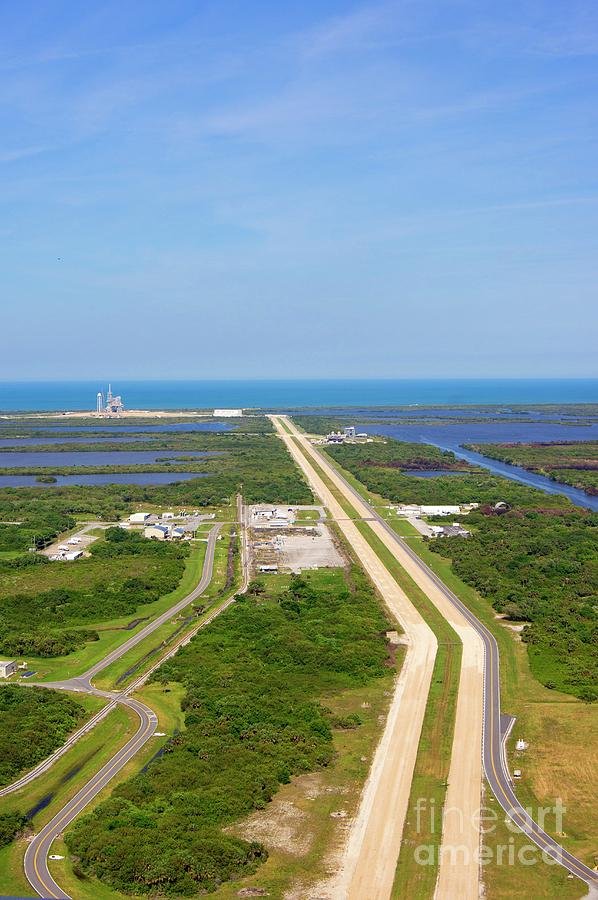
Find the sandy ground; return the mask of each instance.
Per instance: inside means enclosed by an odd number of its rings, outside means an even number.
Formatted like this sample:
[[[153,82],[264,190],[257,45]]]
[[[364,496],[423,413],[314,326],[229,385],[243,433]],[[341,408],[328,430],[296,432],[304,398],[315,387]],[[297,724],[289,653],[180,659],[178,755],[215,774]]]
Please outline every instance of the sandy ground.
[[[462,662],[456,711],[455,728],[445,808],[439,875],[436,896],[440,900],[477,900],[479,893],[479,866],[477,860],[480,842],[479,810],[481,801],[482,763],[481,755],[483,698],[483,644],[479,636],[426,574],[403,550],[377,521],[370,521],[370,527],[458,633],[463,643]],[[332,466],[320,457],[309,442],[285,419],[307,454],[316,460],[336,487],[348,497],[359,515],[366,517],[371,514],[367,504],[350,494]],[[376,772],[376,759],[369,780],[377,778],[389,793],[393,788],[392,779],[400,773],[393,767],[387,774]],[[372,819],[363,823],[368,826],[364,846],[379,841],[376,809],[371,808]],[[389,897],[390,890],[386,893],[365,892],[348,896]],[[387,832],[396,828],[396,812],[387,822]],[[297,449],[285,434],[286,444],[297,459]],[[399,683],[404,695],[419,688]],[[372,864],[377,851],[374,846],[370,851]],[[395,701],[388,716],[390,721],[395,713]],[[378,855],[385,852],[384,844],[379,844]],[[388,726],[381,743],[382,749],[388,730]],[[366,803],[368,786],[361,806]],[[405,724],[401,709],[401,724]],[[403,707],[409,709],[409,700]],[[404,814],[399,823],[401,830]]]
[[[396,684],[382,738],[376,750],[368,779],[364,788],[357,815],[351,826],[341,869],[327,894],[335,900],[386,900],[391,893],[409,799],[414,768],[437,646],[436,637],[353,523],[347,519],[341,506],[293,441],[273,419],[278,431],[315,492],[329,509],[363,566],[380,592],[392,616],[400,622],[408,641],[408,646],[401,672]]]

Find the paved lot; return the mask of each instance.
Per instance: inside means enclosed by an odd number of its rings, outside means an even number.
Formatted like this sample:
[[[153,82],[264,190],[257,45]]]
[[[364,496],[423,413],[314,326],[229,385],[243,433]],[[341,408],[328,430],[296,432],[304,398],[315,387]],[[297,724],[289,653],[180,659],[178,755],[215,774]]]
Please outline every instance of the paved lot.
[[[327,526],[321,524],[308,528],[303,528],[299,531],[295,530],[282,536],[282,545],[280,554],[282,567],[295,571],[325,567],[340,567],[344,565],[344,559],[335,545],[330,531]]]

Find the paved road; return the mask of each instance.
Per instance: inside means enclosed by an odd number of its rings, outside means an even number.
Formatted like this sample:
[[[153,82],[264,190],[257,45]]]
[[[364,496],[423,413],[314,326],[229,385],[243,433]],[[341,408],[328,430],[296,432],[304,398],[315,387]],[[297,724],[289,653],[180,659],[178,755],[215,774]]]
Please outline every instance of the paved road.
[[[209,533],[202,576],[198,584],[187,596],[153,620],[82,675],[73,681],[78,683],[91,684],[92,678],[122,656],[152,633],[158,628],[200,596],[206,589],[211,581],[213,570],[214,550],[221,526],[219,523],[213,527]]]
[[[80,738],[91,730],[120,702],[125,702],[127,696],[135,686],[139,686],[139,678],[128,688],[116,695],[112,692],[95,690],[90,679],[126,653],[199,596],[206,590],[212,578],[215,547],[221,525],[214,526],[209,534],[201,579],[196,587],[184,598],[155,619],[86,672],[78,677],[58,682],[47,682],[43,683],[27,682],[26,687],[43,687],[92,694],[106,698],[110,701],[79,729],[71,735],[64,745],[15,782],[0,789],[0,797],[16,792],[45,772],[75,744]],[[173,647],[175,652],[184,641],[180,641]],[[144,680],[155,669],[151,668],[150,672],[146,672]],[[159,663],[163,661],[164,657],[160,657]]]
[[[156,730],[158,720],[154,712],[148,707],[137,701],[129,699],[127,705],[135,710],[139,716],[140,722],[137,732],[90,780],[66,805],[34,838],[28,846],[24,858],[25,875],[34,890],[43,898],[66,898],[70,897],[54,880],[48,869],[48,854],[51,846],[56,837],[65,830],[76,817],[145,744]]]
[[[395,684],[381,739],[376,747],[357,813],[352,822],[339,871],[332,884],[326,885],[326,895],[339,900],[386,900],[391,894],[409,803],[413,776],[437,650],[437,641],[433,632],[351,518],[344,511],[338,499],[319,475],[309,458],[280,426],[277,419],[273,420],[288,450],[304,473],[309,484],[331,513],[362,566],[378,590],[392,616],[400,622],[407,644],[399,676]],[[478,895],[476,878],[475,900]]]
[[[155,732],[159,720],[148,706],[128,696],[135,690],[168,658],[191,639],[193,633],[210,622],[232,602],[233,597],[221,605],[191,633],[184,635],[170,648],[169,652],[116,696],[111,692],[97,690],[91,685],[90,678],[125,653],[171,617],[199,596],[208,586],[212,577],[215,547],[220,525],[216,525],[210,533],[200,582],[187,596],[106,657],[103,661],[76,679],[40,685],[57,689],[83,692],[108,698],[109,703],[67,742],[62,748],[17,782],[4,789],[4,793],[9,793],[22,787],[46,770],[85,733],[119,703],[134,711],[139,716],[139,726],[135,734],[79,791],[52,820],[45,825],[29,844],[24,859],[25,875],[35,891],[43,898],[66,898],[70,897],[53,879],[48,867],[48,852],[54,840],[143,747]],[[243,590],[246,586],[247,576],[244,571]]]
[[[372,514],[419,567],[434,581],[445,596],[463,615],[480,636],[484,644],[485,657],[484,666],[483,751],[483,763],[485,775],[494,794],[505,812],[536,846],[574,875],[586,882],[593,897],[598,890],[598,874],[570,853],[540,827],[520,804],[515,793],[503,750],[503,730],[501,726],[499,654],[497,642],[492,634],[426,564],[410,546],[395,533],[386,520],[372,507]],[[337,473],[350,493],[360,501],[364,500],[357,490],[341,475]],[[311,445],[316,454],[322,459],[324,465],[330,465],[315,446]]]

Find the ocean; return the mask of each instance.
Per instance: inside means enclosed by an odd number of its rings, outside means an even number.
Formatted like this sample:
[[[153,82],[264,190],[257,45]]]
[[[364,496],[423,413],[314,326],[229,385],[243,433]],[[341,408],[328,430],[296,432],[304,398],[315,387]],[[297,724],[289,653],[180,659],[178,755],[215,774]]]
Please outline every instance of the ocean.
[[[422,405],[581,403],[598,402],[598,378],[590,379],[439,379],[393,380],[371,379],[239,380],[174,381],[128,380],[111,382],[113,393],[122,395],[126,409],[180,409],[245,408],[290,409],[298,407],[366,407]],[[86,381],[6,382],[0,382],[0,412],[69,410],[80,411],[95,409],[97,391],[106,392],[108,382]]]

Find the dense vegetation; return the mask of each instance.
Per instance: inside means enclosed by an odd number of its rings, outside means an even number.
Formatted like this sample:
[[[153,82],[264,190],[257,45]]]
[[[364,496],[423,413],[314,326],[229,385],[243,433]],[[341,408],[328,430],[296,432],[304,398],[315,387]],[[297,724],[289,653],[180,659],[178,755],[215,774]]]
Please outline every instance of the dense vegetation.
[[[22,415],[15,414],[9,419],[3,420],[0,426],[0,436],[5,437],[46,437],[59,434],[77,435],[81,434],[85,436],[95,429],[97,434],[102,437],[110,436],[111,431],[116,437],[129,436],[135,433],[135,428],[150,428],[146,435],[159,435],[164,431],[184,424],[196,427],[200,430],[189,434],[212,433],[200,431],[204,427],[215,428],[225,433],[270,433],[274,430],[269,419],[262,415],[250,415],[224,421],[211,415],[196,417],[187,415],[171,416],[158,420],[154,417],[135,416],[134,418],[109,418],[61,416],[59,420],[49,420],[46,416]]]
[[[471,520],[476,527],[473,536],[466,540],[451,538],[433,541],[432,549],[452,559],[454,571],[491,601],[495,609],[512,620],[528,622],[522,633],[523,640],[527,642],[531,667],[536,677],[546,685],[588,700],[598,700],[598,614],[595,601],[598,593],[598,516],[574,512],[558,516],[529,510],[524,513],[512,511],[502,516],[485,517],[479,513],[472,515]]]
[[[293,775],[331,764],[334,758],[332,727],[338,725],[318,699],[348,687],[364,684],[387,671],[385,643],[380,633],[388,626],[370,586],[358,569],[346,579],[338,572],[286,579],[286,588],[275,592],[253,582],[251,590],[158,671],[159,680],[183,682],[186,730],[168,743],[166,753],[145,772],[127,781],[68,834],[66,841],[82,872],[96,875],[114,888],[132,894],[160,893],[177,898],[215,889],[222,882],[252,871],[268,854],[264,848],[224,833],[221,829],[268,803],[277,789]]]
[[[25,816],[17,812],[8,812],[6,813],[0,813],[0,848],[11,843],[17,834],[26,824],[27,820]]]
[[[394,502],[430,504],[438,503],[459,504],[474,502],[490,505],[503,500],[513,505],[528,506],[562,506],[564,501],[557,495],[552,496],[498,476],[493,476],[470,467],[466,467],[449,451],[443,451],[430,445],[401,442],[388,438],[386,442],[377,442],[366,444],[344,444],[327,446],[326,450],[336,462],[348,470],[370,490]],[[427,468],[460,472],[453,477],[449,474],[430,478],[403,475],[401,470]],[[462,474],[469,471],[473,474]]]
[[[170,485],[150,486],[130,485],[30,487],[0,489],[0,496],[0,550],[24,550],[35,541],[39,546],[74,524],[72,515],[80,515],[108,519],[120,518],[129,513],[132,504],[143,502],[150,504],[198,507],[227,503],[240,491],[248,503],[275,502],[306,503],[312,501],[312,496],[299,471],[278,437],[271,434],[232,433],[161,434],[156,443],[133,445],[140,449],[169,449],[173,451],[219,451],[216,455],[189,463],[176,463],[177,470],[208,473],[209,477],[195,479]],[[109,471],[153,470],[168,471],[169,464],[156,465],[107,467]],[[113,444],[99,449],[124,450],[132,448],[125,444]],[[51,471],[80,472],[82,467],[61,468]],[[107,469],[95,466],[83,468],[85,472]],[[26,469],[35,474],[49,469]],[[77,445],[77,450],[87,449],[87,445]],[[16,521],[22,525],[1,524]]]
[[[595,603],[598,590],[598,516],[576,508],[560,495],[550,495],[503,478],[483,473],[423,479],[401,475],[400,469],[414,454],[424,456],[441,452],[427,446],[402,443],[389,439],[387,444],[345,445],[327,447],[327,452],[371,490],[392,501],[422,503],[480,503],[480,509],[468,515],[467,524],[473,533],[469,539],[443,538],[431,543],[435,551],[452,559],[455,572],[491,602],[497,610],[514,620],[528,623],[523,631],[533,672],[545,684],[587,700],[598,699],[598,610]],[[502,499],[511,507],[504,515],[496,515],[493,505]]]
[[[0,765],[0,786],[11,783],[24,772],[29,770],[63,744],[67,737],[85,718],[85,709],[66,693],[45,689],[8,684],[0,687],[0,734],[4,736]],[[0,835],[0,847],[3,842]]]
[[[308,433],[321,435],[338,430],[346,425],[357,425],[367,432],[369,424],[418,425],[462,424],[510,422],[571,424],[574,418],[576,424],[588,424],[596,422],[598,406],[594,404],[547,404],[532,407],[525,405],[507,407],[498,405],[456,405],[419,406],[371,407],[360,409],[326,410],[320,415],[300,409],[291,412],[294,422]]]
[[[37,557],[0,561],[0,570],[5,573],[0,590],[0,649],[5,655],[51,657],[68,654],[88,640],[97,639],[97,631],[81,627],[134,614],[139,608],[174,590],[181,578],[189,550],[186,544],[148,541],[138,534],[118,528],[106,530],[106,540],[91,546],[91,558],[71,565],[46,563]]]
[[[0,491],[0,546],[0,551],[12,550],[17,551],[24,551],[31,547],[41,548],[51,542],[54,537],[74,526],[75,521],[64,508],[44,503],[37,490],[37,499],[43,502],[35,502],[33,497],[31,503],[25,505],[11,504],[9,497],[1,497],[4,492]],[[2,524],[2,522],[18,522],[18,524]]]
[[[492,444],[470,445],[472,449],[489,457],[511,464],[517,465],[546,476],[554,480],[580,489],[591,495],[598,496],[598,442],[593,441],[568,442]]]

